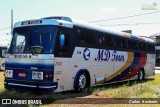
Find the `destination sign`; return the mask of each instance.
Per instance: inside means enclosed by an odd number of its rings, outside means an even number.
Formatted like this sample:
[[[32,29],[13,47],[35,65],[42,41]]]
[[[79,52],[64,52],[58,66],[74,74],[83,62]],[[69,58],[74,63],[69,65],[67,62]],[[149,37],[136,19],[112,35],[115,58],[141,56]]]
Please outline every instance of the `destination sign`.
[[[26,25],[35,24],[41,24],[42,22],[42,20],[36,20],[32,21],[26,21],[22,22],[21,26],[22,25]]]

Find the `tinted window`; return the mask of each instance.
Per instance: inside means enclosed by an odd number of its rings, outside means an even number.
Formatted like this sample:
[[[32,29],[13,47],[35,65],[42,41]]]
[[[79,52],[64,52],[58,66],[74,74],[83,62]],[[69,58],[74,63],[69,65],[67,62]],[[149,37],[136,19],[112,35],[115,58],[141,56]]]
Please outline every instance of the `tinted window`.
[[[95,45],[96,43],[96,41],[94,31],[89,30],[85,29],[81,30],[80,29],[78,36],[79,40],[79,44],[82,45]]]
[[[61,31],[58,36],[57,41],[56,49],[55,56],[58,57],[69,57],[70,55],[70,34],[67,32],[65,32]]]
[[[99,45],[101,46],[108,47],[112,47],[112,43],[113,45],[112,41],[112,37],[107,35],[108,36],[104,35],[100,35],[99,38]]]
[[[139,50],[143,51],[147,51],[147,48],[146,43],[139,43]]]
[[[130,50],[138,50],[138,45],[137,41],[133,40],[128,40],[128,46]]]
[[[149,44],[147,45],[148,47],[148,52],[155,52],[155,45],[153,44]]]
[[[115,38],[115,43],[117,48],[123,49],[127,48],[126,40],[122,38]]]

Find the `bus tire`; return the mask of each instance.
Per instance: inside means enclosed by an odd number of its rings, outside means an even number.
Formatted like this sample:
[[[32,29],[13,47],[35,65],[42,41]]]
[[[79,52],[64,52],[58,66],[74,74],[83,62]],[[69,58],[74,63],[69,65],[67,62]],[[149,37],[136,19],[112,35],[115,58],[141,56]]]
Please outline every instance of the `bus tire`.
[[[78,92],[82,92],[87,86],[87,81],[88,83],[87,78],[87,77],[85,73],[83,72],[84,73],[80,73],[80,74],[76,80],[75,83],[75,91]]]
[[[138,81],[142,81],[144,79],[145,75],[144,70],[142,68],[138,73]]]

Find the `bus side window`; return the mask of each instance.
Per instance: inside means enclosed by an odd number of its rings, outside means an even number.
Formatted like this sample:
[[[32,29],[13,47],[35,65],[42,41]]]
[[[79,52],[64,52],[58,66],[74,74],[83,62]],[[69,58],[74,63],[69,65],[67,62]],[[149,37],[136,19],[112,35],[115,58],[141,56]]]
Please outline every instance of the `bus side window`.
[[[134,41],[134,44],[133,42],[134,45],[133,44],[134,49],[134,50],[138,50],[138,42]]]
[[[149,44],[147,45],[148,49],[148,52],[151,53],[155,53],[155,48],[154,44]]]
[[[103,44],[108,47],[112,47],[112,38],[108,36],[104,37],[103,38]]]
[[[145,43],[139,43],[139,49],[142,51],[147,51],[147,47]]]
[[[138,49],[138,42],[134,40],[128,40],[128,44],[129,50],[131,50],[134,51],[132,50],[137,51]]]
[[[58,44],[56,53],[58,54],[55,56],[62,57],[68,57],[69,55],[69,34],[67,33],[60,33],[58,36],[58,41],[57,42]]]
[[[115,38],[115,44],[118,49],[126,49],[127,48],[126,41],[124,38]]]
[[[111,37],[104,35],[99,35],[99,44],[100,46],[108,48],[108,47],[112,47],[112,37]]]
[[[83,46],[95,46],[96,45],[96,41],[94,31],[86,30],[88,29],[82,29],[84,30],[80,30],[78,36],[78,43],[79,41],[78,45]]]

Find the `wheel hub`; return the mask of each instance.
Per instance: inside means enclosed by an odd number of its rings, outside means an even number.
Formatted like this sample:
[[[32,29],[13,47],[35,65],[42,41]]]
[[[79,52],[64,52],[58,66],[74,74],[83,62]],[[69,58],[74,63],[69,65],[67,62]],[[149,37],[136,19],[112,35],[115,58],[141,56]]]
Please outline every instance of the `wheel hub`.
[[[79,78],[79,86],[80,88],[84,88],[86,85],[86,79],[85,75],[81,75]]]

